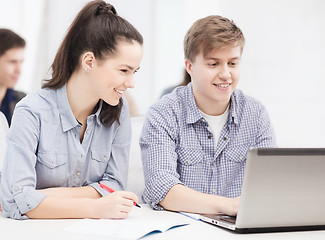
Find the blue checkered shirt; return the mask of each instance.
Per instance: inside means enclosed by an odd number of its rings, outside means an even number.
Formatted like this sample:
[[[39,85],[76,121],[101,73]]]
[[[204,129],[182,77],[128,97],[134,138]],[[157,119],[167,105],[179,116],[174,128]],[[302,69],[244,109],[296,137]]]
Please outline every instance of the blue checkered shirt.
[[[241,188],[248,150],[252,147],[276,147],[275,135],[269,117],[265,108],[260,102],[246,95],[241,91],[237,89],[232,93],[228,119],[220,135],[216,152],[214,148],[214,137],[208,129],[208,124],[200,113],[195,101],[191,83],[184,87],[178,87],[171,93],[165,96],[150,108],[146,116],[140,140],[145,179],[145,190],[143,196],[143,200],[155,209],[162,210],[159,202],[163,200],[170,189],[177,184],[182,184],[199,192],[227,197],[238,197],[241,193]]]

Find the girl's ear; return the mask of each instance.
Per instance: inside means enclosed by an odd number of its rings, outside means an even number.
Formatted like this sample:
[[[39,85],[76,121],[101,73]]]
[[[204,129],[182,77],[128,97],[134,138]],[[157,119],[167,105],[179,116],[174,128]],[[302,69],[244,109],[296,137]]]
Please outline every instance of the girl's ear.
[[[82,69],[83,69],[88,72],[91,72],[93,68],[93,65],[95,58],[94,54],[91,52],[87,52],[83,54],[82,57],[81,62],[82,60]]]
[[[189,75],[192,75],[192,64],[190,60],[186,59],[185,60],[185,68]]]

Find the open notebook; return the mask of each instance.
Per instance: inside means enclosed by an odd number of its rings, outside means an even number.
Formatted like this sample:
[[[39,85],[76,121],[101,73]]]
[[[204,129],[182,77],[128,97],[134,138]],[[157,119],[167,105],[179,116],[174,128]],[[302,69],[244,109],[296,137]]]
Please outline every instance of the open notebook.
[[[147,235],[155,233],[162,233],[168,230],[172,231],[171,229],[187,225],[191,223],[191,220],[175,212],[163,211],[154,211],[147,205],[142,205],[142,208],[133,208],[128,218],[119,220],[115,219],[86,219],[78,220],[77,222],[66,228],[67,231],[78,234],[84,234],[105,236],[115,240],[130,239],[139,239]]]

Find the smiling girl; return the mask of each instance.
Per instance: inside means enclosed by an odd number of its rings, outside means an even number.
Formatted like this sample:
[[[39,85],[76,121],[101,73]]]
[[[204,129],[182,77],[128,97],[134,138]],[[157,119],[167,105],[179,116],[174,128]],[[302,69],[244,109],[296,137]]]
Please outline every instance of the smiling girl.
[[[103,1],[94,1],[87,4],[77,15],[59,49],[52,65],[52,78],[44,82],[42,89],[25,97],[16,107],[7,140],[8,146],[2,173],[1,188],[1,202],[4,213],[7,217],[18,219],[37,218],[126,218],[134,203],[139,201],[134,193],[122,191],[125,187],[127,179],[129,151],[131,136],[131,129],[127,103],[123,98],[123,93],[129,88],[134,88],[134,75],[139,67],[142,56],[143,37],[129,22],[118,16],[114,7]],[[99,186],[99,181],[116,190],[108,195]]]

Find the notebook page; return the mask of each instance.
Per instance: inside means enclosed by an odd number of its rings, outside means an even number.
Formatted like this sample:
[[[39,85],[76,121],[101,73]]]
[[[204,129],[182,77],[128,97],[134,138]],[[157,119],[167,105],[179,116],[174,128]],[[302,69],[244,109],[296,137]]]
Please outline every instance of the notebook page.
[[[67,228],[66,229],[67,231],[79,234],[99,235],[102,236],[110,237],[113,239],[138,239],[150,233],[157,232],[164,232],[174,227],[190,224],[191,220],[179,214],[171,212],[159,211],[154,211],[145,207],[140,208],[133,208],[128,218],[124,219],[117,220],[107,219],[83,219],[78,221]]]

